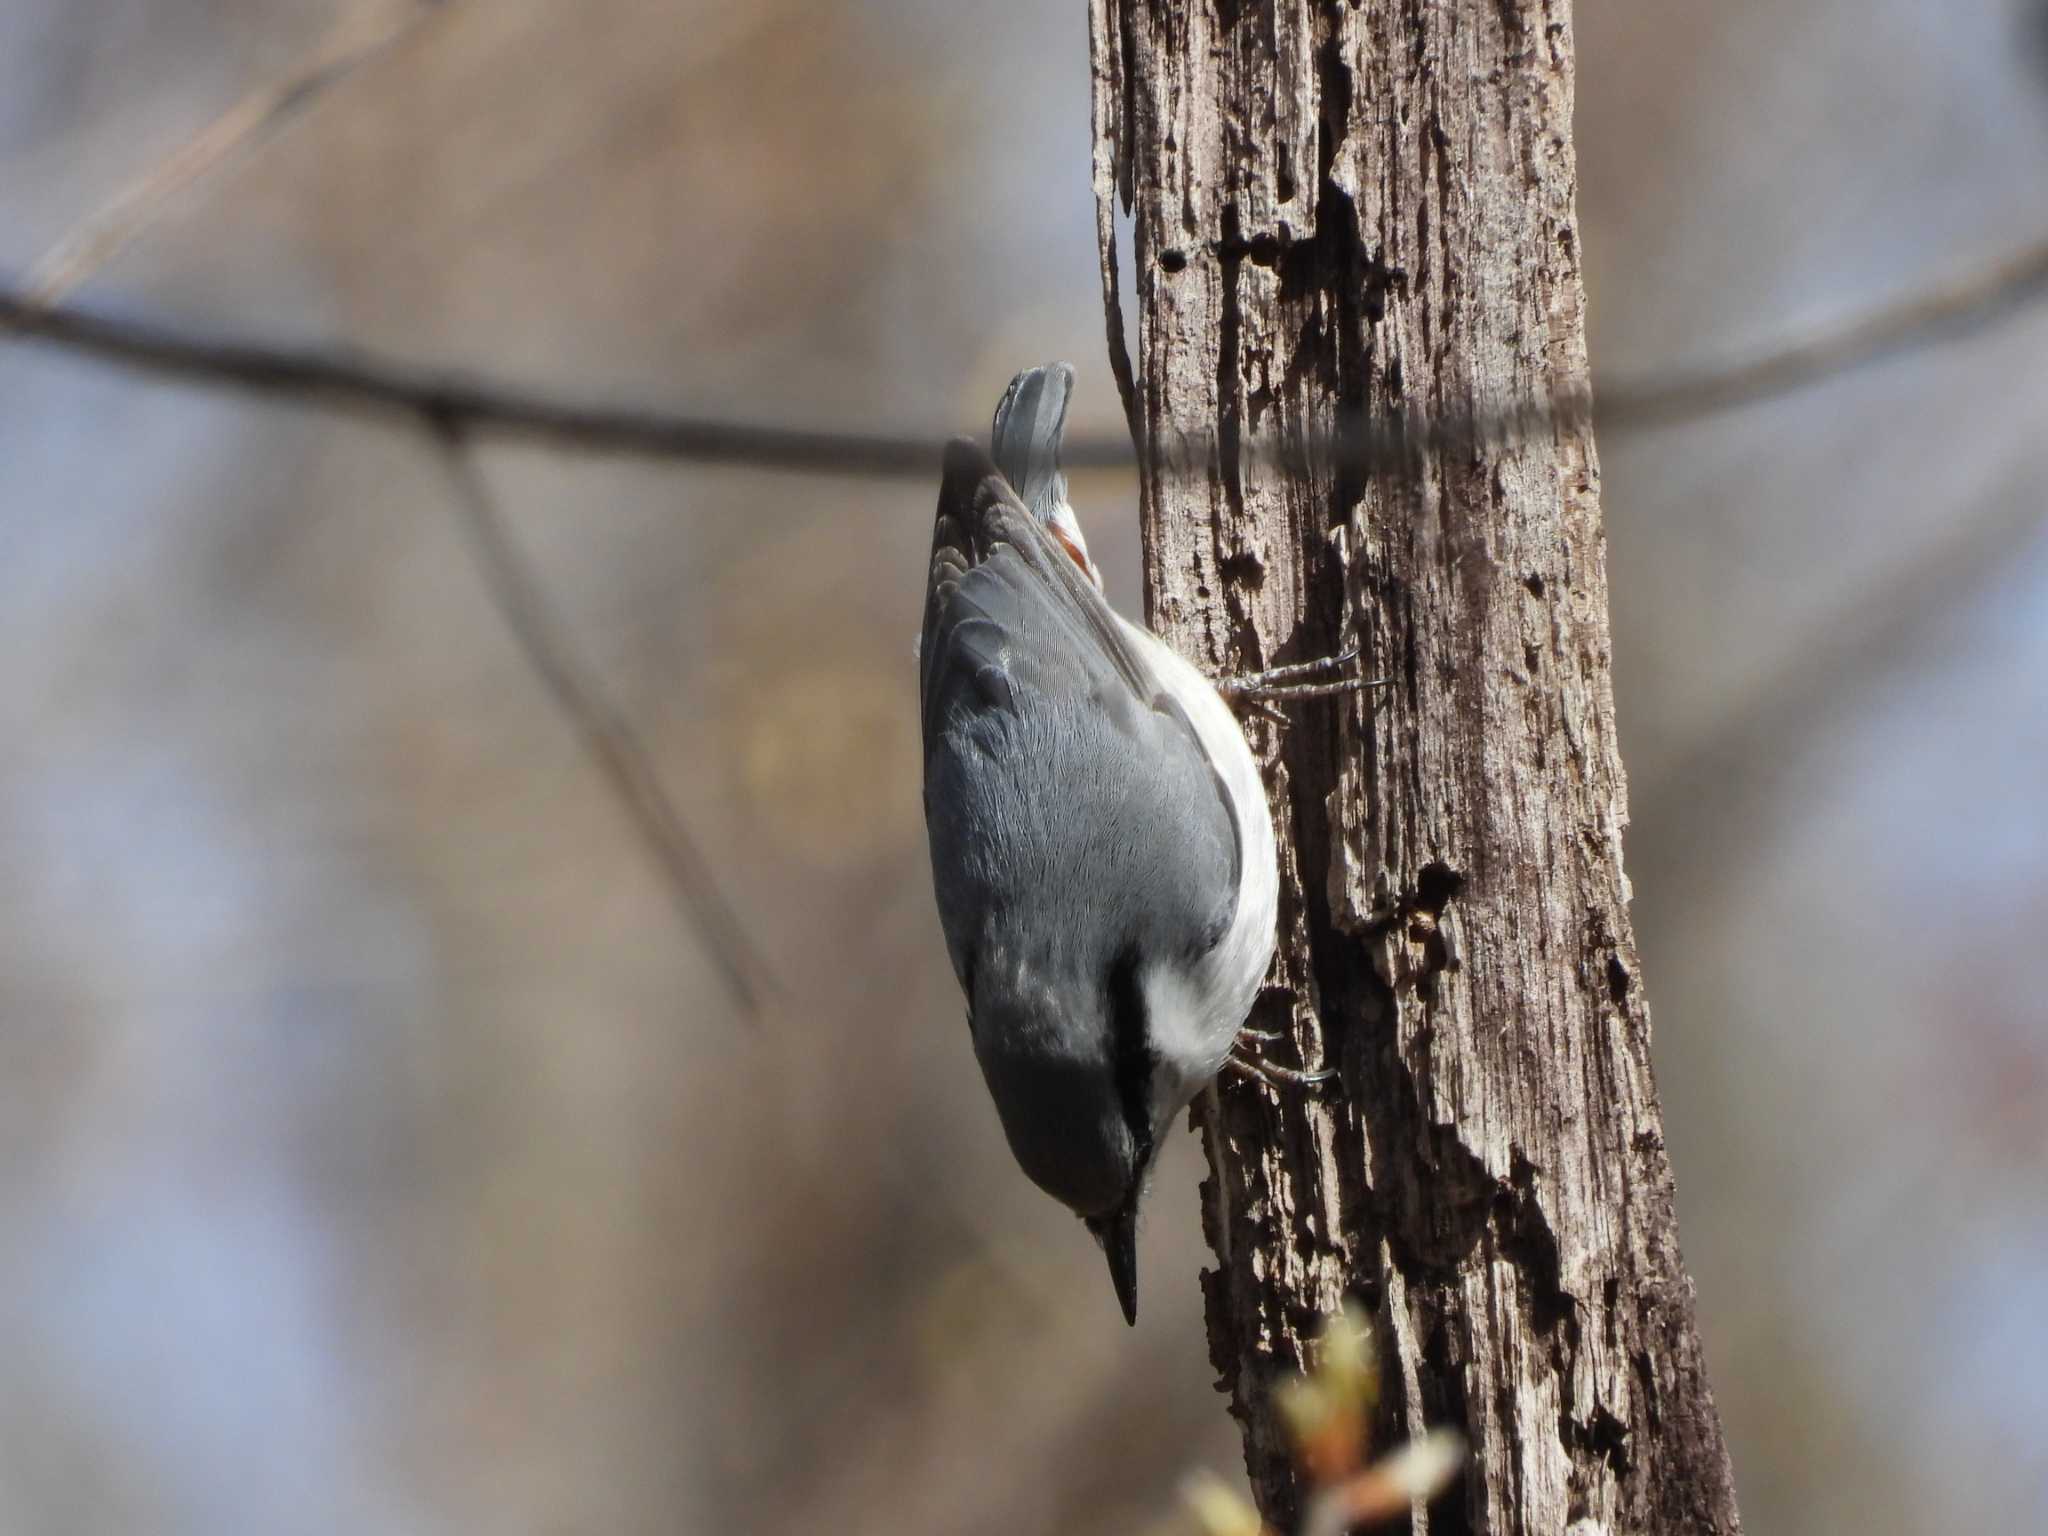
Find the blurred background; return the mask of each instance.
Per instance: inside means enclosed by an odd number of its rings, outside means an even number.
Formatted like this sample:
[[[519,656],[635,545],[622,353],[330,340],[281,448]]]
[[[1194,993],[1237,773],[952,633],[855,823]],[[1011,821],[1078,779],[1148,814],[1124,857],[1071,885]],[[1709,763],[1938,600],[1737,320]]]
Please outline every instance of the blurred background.
[[[17,344],[0,347],[0,1520],[6,1532],[1140,1531],[1170,1509],[1184,1469],[1241,1465],[1200,1332],[1195,1140],[1175,1137],[1143,1240],[1141,1323],[1126,1334],[1092,1242],[1014,1170],[979,1082],[933,915],[922,837],[912,666],[932,491],[485,446],[476,465],[582,661],[642,738],[780,990],[771,1018],[750,1028],[587,751],[522,656],[465,545],[448,464],[414,430],[153,383]],[[1752,1532],[2038,1529],[2048,1478],[2048,306],[1972,339],[1697,425],[1604,441],[1619,717],[1635,808],[1628,846],[1686,1254]],[[79,303],[250,339],[353,345],[585,398],[803,423],[977,430],[1014,368],[1059,355],[1081,367],[1080,427],[1115,429],[1092,235],[1083,6],[903,0],[837,5],[445,0],[412,26],[406,0],[0,0],[0,270],[17,275],[228,108],[355,27],[403,35],[188,189],[79,291]],[[1755,350],[1976,269],[2048,231],[2048,15],[2030,0],[1578,0],[1578,142],[1596,368],[1631,377]],[[1132,483],[1096,475],[1076,491],[1116,590],[1136,593]]]

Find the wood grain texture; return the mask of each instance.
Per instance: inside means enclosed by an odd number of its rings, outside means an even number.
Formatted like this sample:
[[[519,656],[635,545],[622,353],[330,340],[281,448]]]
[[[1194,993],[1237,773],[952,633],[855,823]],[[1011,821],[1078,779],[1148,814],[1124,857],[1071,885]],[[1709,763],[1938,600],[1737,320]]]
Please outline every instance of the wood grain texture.
[[[1142,499],[1149,621],[1185,654],[1221,673],[1313,657],[1357,638],[1383,693],[1292,707],[1287,730],[1257,725],[1283,851],[1282,955],[1252,1022],[1290,1033],[1275,1059],[1341,1066],[1341,1090],[1318,1099],[1228,1080],[1196,1108],[1211,1159],[1206,1228],[1219,1265],[1204,1277],[1212,1356],[1244,1428],[1254,1495],[1282,1529],[1295,1515],[1291,1470],[1267,1390],[1347,1293],[1375,1310],[1386,1363],[1390,1429],[1462,1426],[1475,1455],[1462,1485],[1415,1519],[1418,1531],[1736,1533],[1733,1479],[1695,1335],[1693,1291],[1681,1263],[1621,854],[1626,788],[1615,738],[1597,459],[1585,433],[1562,432],[1509,447],[1420,451],[1400,476],[1286,475],[1246,445],[1350,412],[1440,414],[1542,395],[1585,378],[1584,306],[1574,204],[1572,28],[1566,0],[1357,0],[1353,4],[1091,0],[1099,211],[1107,286],[1113,275],[1111,197],[1127,198],[1135,226],[1135,430],[1152,453],[1207,452],[1209,477],[1146,476]]]

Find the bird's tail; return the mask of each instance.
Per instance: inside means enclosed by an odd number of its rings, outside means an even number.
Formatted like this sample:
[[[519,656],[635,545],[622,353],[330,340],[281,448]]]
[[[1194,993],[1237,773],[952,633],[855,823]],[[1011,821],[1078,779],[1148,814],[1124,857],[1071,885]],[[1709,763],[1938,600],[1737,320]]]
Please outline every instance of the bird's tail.
[[[995,412],[991,435],[991,457],[1026,507],[1053,532],[1099,589],[1102,580],[1088,553],[1078,521],[1068,500],[1067,482],[1060,468],[1059,456],[1074,375],[1069,363],[1056,362],[1022,371],[1011,382]]]
[[[1049,518],[1054,507],[1067,503],[1066,482],[1059,465],[1059,455],[1074,372],[1068,363],[1057,362],[1024,370],[1013,378],[995,412],[991,436],[991,457],[1026,506],[1042,520]]]

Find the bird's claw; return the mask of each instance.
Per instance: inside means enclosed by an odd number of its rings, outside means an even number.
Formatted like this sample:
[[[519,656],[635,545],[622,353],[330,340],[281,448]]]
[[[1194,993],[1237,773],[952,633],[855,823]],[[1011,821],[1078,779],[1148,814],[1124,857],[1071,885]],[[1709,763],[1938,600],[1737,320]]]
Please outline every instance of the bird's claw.
[[[1313,1088],[1336,1079],[1339,1075],[1336,1069],[1303,1070],[1284,1067],[1259,1059],[1254,1052],[1256,1044],[1277,1042],[1283,1036],[1278,1032],[1247,1029],[1240,1030],[1231,1054],[1226,1057],[1224,1066],[1238,1075],[1261,1083],[1270,1088]]]
[[[1388,686],[1390,679],[1339,678],[1326,681],[1310,681],[1342,670],[1358,660],[1360,652],[1356,643],[1337,655],[1279,666],[1220,680],[1215,686],[1225,699],[1277,719],[1275,712],[1261,707],[1262,701],[1324,697]]]

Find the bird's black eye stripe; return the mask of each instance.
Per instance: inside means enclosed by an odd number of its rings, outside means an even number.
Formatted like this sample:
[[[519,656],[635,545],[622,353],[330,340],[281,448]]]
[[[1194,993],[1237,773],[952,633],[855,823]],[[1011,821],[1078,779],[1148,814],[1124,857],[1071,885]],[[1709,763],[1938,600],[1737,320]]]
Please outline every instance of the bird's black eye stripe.
[[[1152,1137],[1149,1088],[1154,1066],[1154,1054],[1148,1045],[1145,1000],[1139,978],[1138,950],[1135,944],[1126,944],[1113,959],[1106,980],[1114,1074],[1123,1115],[1136,1145],[1140,1166],[1150,1157]]]

